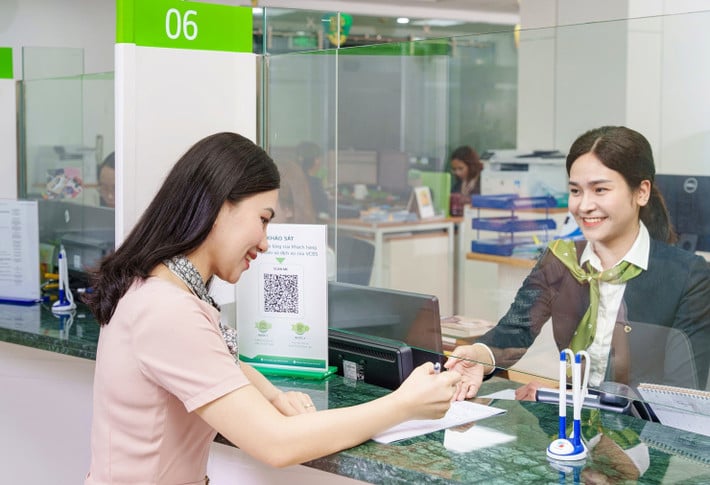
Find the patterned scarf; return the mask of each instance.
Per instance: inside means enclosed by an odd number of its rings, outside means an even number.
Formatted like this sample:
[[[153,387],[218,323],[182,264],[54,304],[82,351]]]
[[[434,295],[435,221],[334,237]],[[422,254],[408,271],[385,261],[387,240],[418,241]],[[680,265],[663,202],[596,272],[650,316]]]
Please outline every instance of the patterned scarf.
[[[622,284],[642,273],[643,269],[624,260],[612,268],[600,272],[596,270],[586,261],[585,265],[586,269],[582,268],[578,262],[574,241],[561,239],[550,242],[549,247],[552,253],[566,266],[577,281],[581,283],[588,282],[590,289],[590,305],[578,325],[571,340],[570,347],[573,352],[587,349],[595,339],[600,293],[599,285],[600,281],[615,284]]]
[[[211,279],[205,283],[198,271],[190,261],[184,256],[181,255],[162,261],[177,277],[181,279],[190,290],[200,299],[208,303],[219,311],[220,307],[209,294],[208,287],[211,281]],[[221,320],[219,326],[224,340],[231,354],[236,356],[238,352],[237,334],[236,330],[226,325]]]

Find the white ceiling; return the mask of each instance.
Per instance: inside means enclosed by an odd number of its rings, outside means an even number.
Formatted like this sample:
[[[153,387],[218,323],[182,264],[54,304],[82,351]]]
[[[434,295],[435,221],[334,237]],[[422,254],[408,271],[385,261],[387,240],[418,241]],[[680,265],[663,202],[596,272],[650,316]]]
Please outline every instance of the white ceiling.
[[[369,0],[218,0],[213,0],[208,3],[221,3],[233,5],[268,7],[305,10],[329,12],[335,10],[358,15],[392,17],[406,16],[412,18],[445,19],[452,19],[472,23],[482,23],[506,25],[514,25],[519,23],[519,9],[518,0],[389,0],[383,1]]]

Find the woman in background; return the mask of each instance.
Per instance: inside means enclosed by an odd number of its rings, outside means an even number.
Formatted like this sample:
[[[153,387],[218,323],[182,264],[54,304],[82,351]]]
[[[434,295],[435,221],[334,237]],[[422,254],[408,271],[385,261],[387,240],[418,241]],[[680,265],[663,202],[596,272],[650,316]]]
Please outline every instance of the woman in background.
[[[297,160],[306,176],[307,177],[311,200],[317,218],[328,219],[330,211],[328,196],[323,187],[323,182],[319,175],[322,167],[322,158],[320,146],[312,142],[302,142],[296,147],[297,155]]]
[[[635,385],[641,377],[649,382],[699,388],[705,388],[710,364],[710,267],[704,258],[671,245],[675,238],[663,198],[654,184],[655,168],[650,143],[639,133],[623,126],[606,126],[584,133],[572,144],[565,163],[569,179],[569,208],[587,241],[553,240],[519,290],[510,308],[497,325],[479,339],[476,344],[456,348],[445,366],[464,375],[457,399],[470,398],[477,392],[484,374],[491,374],[496,367],[509,368],[523,356],[539,334],[546,321],[551,318],[557,349],[585,350],[591,355],[589,385],[598,386],[603,380]],[[539,383],[533,382],[516,390],[517,399],[534,399]],[[630,346],[652,330],[662,338],[648,338],[644,345]],[[670,347],[679,343],[679,350]]]
[[[431,362],[418,367],[396,391],[376,400],[353,407],[316,411],[308,394],[280,391],[251,366],[239,362],[235,331],[221,324],[219,309],[207,292],[213,275],[234,284],[259,253],[267,251],[266,229],[277,207],[280,176],[276,166],[264,151],[245,138],[233,133],[217,133],[196,143],[178,160],[142,217],[120,247],[102,261],[92,280],[93,291],[86,301],[101,326],[96,359],[91,443],[92,457],[86,483],[207,484],[205,473],[210,444],[218,432],[249,455],[275,467],[297,464],[351,447],[404,420],[441,418],[448,409],[460,376],[456,372],[435,373]]]
[[[452,193],[460,193],[470,202],[470,196],[474,194],[480,194],[481,188],[480,177],[483,167],[478,154],[471,146],[462,146],[453,151],[450,158],[450,162],[451,170],[454,176],[454,180],[452,184]]]
[[[98,172],[98,183],[101,206],[115,208],[115,153],[111,152],[103,161],[99,167]]]

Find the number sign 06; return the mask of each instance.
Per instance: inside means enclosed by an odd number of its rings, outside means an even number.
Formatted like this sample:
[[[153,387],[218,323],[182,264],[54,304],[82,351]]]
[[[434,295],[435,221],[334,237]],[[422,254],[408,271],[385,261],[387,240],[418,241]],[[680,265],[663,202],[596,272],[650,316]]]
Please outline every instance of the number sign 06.
[[[187,10],[183,16],[177,8],[172,8],[167,11],[165,19],[165,25],[166,35],[173,40],[178,39],[181,35],[188,40],[194,40],[198,34],[198,27],[195,21],[189,18],[198,14],[195,10]]]

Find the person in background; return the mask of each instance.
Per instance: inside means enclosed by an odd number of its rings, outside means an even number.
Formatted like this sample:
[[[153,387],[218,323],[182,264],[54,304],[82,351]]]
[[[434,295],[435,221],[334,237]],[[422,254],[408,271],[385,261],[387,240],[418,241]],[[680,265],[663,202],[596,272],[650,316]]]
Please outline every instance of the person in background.
[[[278,200],[279,201],[278,210],[273,222],[281,223],[316,224],[316,215],[312,200],[308,177],[298,164],[287,160],[277,161],[277,167],[281,176],[281,183]]]
[[[318,411],[306,393],[281,391],[252,367],[239,361],[235,330],[220,323],[220,311],[208,292],[213,275],[234,284],[257,256],[268,249],[266,230],[278,204],[279,172],[271,158],[251,141],[235,133],[217,133],[198,141],[177,161],[147,209],[120,247],[102,260],[92,274],[92,291],[86,301],[101,326],[95,368],[90,470],[85,484],[124,483],[208,483],[205,473],[210,444],[218,432],[243,451],[268,464],[279,467],[305,462],[358,444],[404,420],[441,418],[448,409],[460,377],[456,372],[436,373],[431,362],[416,368],[405,382],[394,392],[358,406]]]
[[[474,397],[485,374],[491,374],[496,367],[507,368],[516,363],[534,342],[546,321],[551,318],[557,349],[587,350],[591,357],[589,384],[596,387],[604,380],[634,385],[633,376],[640,369],[660,378],[662,384],[705,388],[710,364],[710,265],[701,257],[672,245],[675,238],[663,198],[654,184],[655,168],[650,143],[639,133],[623,126],[606,126],[583,133],[572,145],[565,161],[569,180],[569,208],[587,241],[554,240],[550,244],[518,291],[509,310],[495,326],[474,344],[456,348],[444,366],[463,375],[457,399]],[[642,351],[650,354],[629,355],[629,342],[644,331],[644,325],[655,328],[666,327],[669,333],[678,332],[691,348],[690,352],[669,353],[667,340],[649,342]],[[516,390],[517,399],[534,399],[540,382],[531,382]]]
[[[278,205],[271,223],[316,224],[316,216],[314,211],[307,179],[300,166],[288,160],[283,160],[277,163],[281,178],[281,185],[279,190]],[[334,281],[337,277],[337,261],[333,250],[329,245],[326,249],[327,277],[329,281]]]
[[[111,152],[103,161],[99,166],[98,175],[98,182],[100,201],[101,206],[115,208],[115,152]]]
[[[322,165],[321,149],[317,144],[310,142],[302,142],[297,147],[297,161],[302,168],[307,177],[312,203],[317,217],[327,219],[330,211],[328,197],[324,189],[322,180],[318,175]]]
[[[471,146],[461,146],[454,150],[450,157],[450,165],[454,178],[451,191],[453,193],[459,193],[470,202],[471,195],[480,194],[481,188],[480,178],[483,166],[478,154]]]

